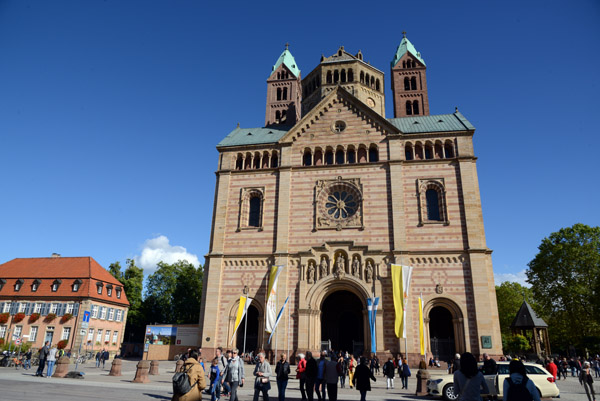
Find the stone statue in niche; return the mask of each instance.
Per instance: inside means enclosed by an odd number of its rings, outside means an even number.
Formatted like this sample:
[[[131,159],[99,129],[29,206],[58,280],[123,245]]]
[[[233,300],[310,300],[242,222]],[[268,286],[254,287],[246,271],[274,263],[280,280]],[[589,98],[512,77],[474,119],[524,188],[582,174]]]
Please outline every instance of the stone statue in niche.
[[[370,283],[373,276],[373,267],[371,261],[369,261],[371,260],[367,261],[365,268],[365,281],[368,283]]]
[[[360,274],[359,269],[360,271],[360,263],[357,256],[354,256],[352,264],[351,272],[352,276],[356,276]]]
[[[315,265],[313,261],[310,261],[308,266],[307,275],[307,280],[309,284],[313,284],[311,283],[316,282],[315,276],[316,270]]]
[[[325,256],[323,256],[321,260],[320,269],[320,278],[324,278],[328,273],[328,267],[327,260]]]
[[[335,265],[333,273],[336,278],[339,279],[343,278],[345,274],[345,259],[343,255],[340,255]]]

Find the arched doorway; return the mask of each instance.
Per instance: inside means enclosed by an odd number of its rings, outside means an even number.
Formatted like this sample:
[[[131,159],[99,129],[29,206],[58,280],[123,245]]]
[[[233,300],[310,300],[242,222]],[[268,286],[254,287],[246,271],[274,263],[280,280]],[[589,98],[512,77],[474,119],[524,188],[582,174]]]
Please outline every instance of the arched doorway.
[[[326,346],[327,342],[331,341],[331,348],[336,351],[345,351],[352,352],[356,355],[360,355],[364,350],[364,306],[360,299],[353,292],[342,290],[334,292],[325,298],[321,307],[321,340],[322,348]]]
[[[452,313],[446,308],[442,306],[437,306],[432,308],[429,314],[429,327],[431,351],[434,357],[436,357],[443,361],[450,361],[453,357],[455,353],[455,337]]]
[[[237,331],[236,347],[238,348],[240,353],[242,353],[244,349],[244,334],[246,331],[246,344],[245,349],[247,353],[258,350],[259,319],[259,310],[254,306],[250,304],[246,316],[242,320]],[[246,317],[249,320],[245,331]]]

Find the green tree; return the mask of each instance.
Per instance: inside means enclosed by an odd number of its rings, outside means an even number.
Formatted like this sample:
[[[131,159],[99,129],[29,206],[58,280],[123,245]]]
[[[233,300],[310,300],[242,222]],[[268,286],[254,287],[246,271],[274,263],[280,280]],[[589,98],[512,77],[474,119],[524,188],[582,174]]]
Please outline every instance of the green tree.
[[[496,287],[497,304],[498,306],[499,318],[502,335],[511,335],[511,331],[510,326],[515,318],[524,300],[526,300],[532,307],[536,313],[542,317],[541,310],[535,301],[532,290],[518,283],[507,281]]]
[[[536,257],[528,264],[529,269],[526,273],[534,296],[546,316],[551,316],[548,322],[551,339],[560,339],[565,342],[579,347],[584,346],[588,338],[596,336],[600,329],[598,316],[600,315],[599,295],[600,283],[600,227],[592,227],[582,224],[576,224],[571,227],[564,228],[543,239]]]
[[[127,298],[130,303],[130,307],[128,313],[124,339],[127,341],[131,340],[140,341],[143,337],[145,329],[145,320],[142,302],[143,277],[143,269],[135,265],[134,259],[127,259],[126,262],[127,267],[123,273],[121,270],[121,266],[118,261],[111,264],[108,269],[111,274],[123,284],[123,288]]]
[[[503,347],[505,352],[507,352],[519,354],[527,351],[531,348],[528,339],[524,336],[520,334],[514,335],[508,335],[505,337],[503,337]]]

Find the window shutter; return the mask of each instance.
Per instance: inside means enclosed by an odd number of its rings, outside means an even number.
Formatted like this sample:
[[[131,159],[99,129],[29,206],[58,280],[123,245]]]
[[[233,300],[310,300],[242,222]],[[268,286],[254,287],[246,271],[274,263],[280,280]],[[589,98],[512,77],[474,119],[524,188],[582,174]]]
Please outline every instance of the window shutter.
[[[10,311],[10,315],[15,315],[16,312],[18,307],[18,303],[16,302],[12,302],[14,303],[11,303]]]
[[[44,316],[45,316],[49,313],[49,309],[50,305],[48,303],[44,303],[42,306],[41,311],[41,315]]]
[[[79,303],[75,303],[74,305],[73,312],[73,316],[78,316],[79,307],[80,305]]]
[[[3,313],[5,303],[3,302],[1,303],[0,304],[0,313]]]
[[[31,313],[31,305],[32,305],[31,303],[27,303],[26,306],[25,311],[25,315],[30,315]]]
[[[114,320],[114,308],[110,308],[108,312],[109,312],[108,315],[110,319],[110,320]],[[112,312],[112,318],[110,318],[111,314]]]

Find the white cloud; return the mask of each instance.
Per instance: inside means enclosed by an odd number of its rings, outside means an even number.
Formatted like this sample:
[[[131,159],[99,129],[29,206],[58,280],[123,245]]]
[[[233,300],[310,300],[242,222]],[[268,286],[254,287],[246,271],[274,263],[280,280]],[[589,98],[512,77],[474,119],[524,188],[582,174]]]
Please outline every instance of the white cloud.
[[[530,287],[530,284],[525,281],[527,277],[524,270],[519,271],[521,272],[515,273],[494,273],[495,283],[496,285],[500,285],[502,283],[506,281],[512,282],[516,282],[526,287]]]
[[[136,264],[144,269],[145,275],[153,273],[156,269],[159,262],[170,264],[174,263],[180,260],[185,260],[197,267],[200,265],[199,258],[195,255],[187,252],[187,249],[181,246],[174,245],[170,245],[169,240],[166,236],[162,235],[146,240],[142,250],[141,255],[135,257]]]

